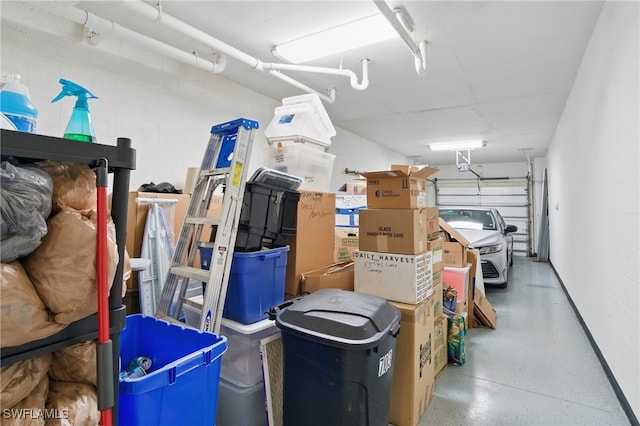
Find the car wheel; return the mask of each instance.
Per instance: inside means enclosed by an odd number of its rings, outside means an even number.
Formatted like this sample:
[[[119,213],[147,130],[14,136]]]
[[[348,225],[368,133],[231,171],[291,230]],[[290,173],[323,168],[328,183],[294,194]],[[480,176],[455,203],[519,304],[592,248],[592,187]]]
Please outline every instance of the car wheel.
[[[513,254],[511,254],[511,259],[510,257],[509,265],[510,267],[513,266]]]

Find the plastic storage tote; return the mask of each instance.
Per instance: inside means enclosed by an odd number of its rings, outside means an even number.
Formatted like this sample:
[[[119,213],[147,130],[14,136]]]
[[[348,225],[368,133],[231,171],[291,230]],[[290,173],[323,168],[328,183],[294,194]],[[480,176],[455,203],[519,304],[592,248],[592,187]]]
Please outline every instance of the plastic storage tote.
[[[284,246],[265,250],[242,253],[234,252],[223,313],[223,317],[245,324],[250,324],[268,318],[268,312],[271,307],[280,303],[284,300],[284,293],[288,246]],[[200,255],[207,265],[211,259],[212,249],[200,246]]]
[[[375,296],[336,289],[323,289],[273,308],[270,312],[282,334],[284,363],[283,392],[283,419],[285,425],[359,425],[366,426],[387,425],[396,340],[400,325],[400,311],[385,300]]]
[[[216,426],[267,426],[267,415],[265,409],[265,395],[263,383],[259,383],[253,386],[244,388],[237,386],[221,378],[218,399],[218,408],[216,419]]]
[[[121,365],[127,367],[133,358],[144,356],[151,358],[152,363],[151,370],[143,377],[120,379],[119,384],[119,398],[118,421],[120,425],[138,425],[142,426],[159,425],[213,425],[216,418],[216,407],[222,355],[227,348],[227,337],[204,333],[154,318],[140,315],[127,316],[125,329],[121,332],[120,351]]]
[[[304,146],[307,144],[299,144],[292,146],[279,146],[275,145],[267,148],[264,157],[264,162],[267,167],[302,178],[303,182],[299,189],[302,190],[312,190],[324,192],[329,192],[331,176],[333,171],[333,167],[335,155]]]
[[[236,386],[244,388],[257,385],[263,381],[262,365],[259,346],[261,340],[280,331],[275,325],[274,321],[267,319],[246,325],[223,317],[220,328],[220,334],[226,336],[228,348],[222,359],[221,378],[226,380]]]
[[[275,108],[273,118],[265,130],[265,135],[269,143],[288,141],[295,142],[306,139],[309,146],[323,150],[330,146],[332,137],[336,135],[336,131],[318,95],[313,93],[285,98],[282,101],[283,105]]]
[[[300,196],[300,192],[286,190],[269,186],[264,184],[247,182],[245,189],[239,224],[247,227],[256,228],[262,228],[265,236],[270,238],[274,238],[278,235],[295,235],[296,231],[297,207]]]

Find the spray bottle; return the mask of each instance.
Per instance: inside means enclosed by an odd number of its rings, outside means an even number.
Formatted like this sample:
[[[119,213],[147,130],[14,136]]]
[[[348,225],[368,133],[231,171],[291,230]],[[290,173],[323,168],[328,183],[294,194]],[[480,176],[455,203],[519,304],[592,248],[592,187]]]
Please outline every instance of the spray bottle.
[[[85,142],[96,142],[96,138],[91,119],[87,99],[97,99],[97,97],[83,87],[68,80],[60,79],[59,82],[62,86],[62,90],[58,96],[50,102],[56,102],[66,96],[76,96],[77,100],[70,119],[64,134],[64,138]]]

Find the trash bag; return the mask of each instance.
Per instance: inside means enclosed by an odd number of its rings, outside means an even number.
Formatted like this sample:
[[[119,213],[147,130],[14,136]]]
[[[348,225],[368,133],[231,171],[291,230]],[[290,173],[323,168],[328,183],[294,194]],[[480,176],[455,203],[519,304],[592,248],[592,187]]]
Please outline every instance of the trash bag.
[[[74,426],[78,425],[89,426],[97,426],[100,421],[100,413],[98,409],[97,394],[95,387],[83,383],[65,382],[59,382],[51,380],[49,383],[49,393],[46,405],[46,409],[51,412],[64,414],[65,418],[55,419],[47,419],[46,425]]]
[[[52,357],[51,352],[40,356],[30,358],[5,366],[0,369],[0,407],[11,407],[27,397],[47,374],[50,366]]]
[[[56,323],[53,318],[53,314],[47,309],[36,291],[32,282],[18,260],[13,262],[0,264],[0,347],[15,347],[36,340],[48,337],[63,329],[64,325]]]
[[[84,383],[96,386],[97,384],[96,345],[95,341],[87,341],[64,348],[54,352],[49,373],[49,377],[55,381]]]
[[[10,262],[34,251],[40,244],[47,231],[46,221],[52,208],[52,195],[53,185],[51,177],[44,171],[37,166],[33,165],[16,166],[4,160],[0,165],[0,185],[2,189],[0,193],[0,262]]]
[[[76,163],[51,161],[38,163],[51,177],[53,182],[52,204],[51,213],[53,215],[61,211],[63,207],[69,207],[76,210],[97,209],[97,201],[96,178],[95,173],[88,165]]]
[[[54,320],[61,324],[67,324],[86,317],[97,312],[96,257],[96,224],[97,214],[94,210],[78,211],[66,207],[47,222],[49,231],[39,248],[21,261],[23,265],[44,304],[54,313]],[[115,225],[110,218],[107,225],[107,246],[108,286],[112,286],[119,260],[116,242]]]
[[[158,184],[151,182],[147,184],[142,184],[138,190],[143,192],[164,193],[171,193],[182,194],[182,190],[177,189],[171,184],[167,182],[162,182]]]
[[[46,374],[31,392],[25,398],[9,409],[3,409],[0,425],[4,426],[45,426],[45,405],[48,397],[49,387],[49,379]]]

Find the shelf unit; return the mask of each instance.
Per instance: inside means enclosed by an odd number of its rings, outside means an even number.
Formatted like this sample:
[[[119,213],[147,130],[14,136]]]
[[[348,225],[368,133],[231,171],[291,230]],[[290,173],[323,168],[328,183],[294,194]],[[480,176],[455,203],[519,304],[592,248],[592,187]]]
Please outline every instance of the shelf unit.
[[[93,168],[97,166],[99,160],[106,159],[108,163],[108,173],[113,173],[111,217],[116,228],[116,241],[120,260],[109,296],[110,326],[110,337],[112,341],[113,358],[114,402],[114,425],[117,421],[118,382],[119,364],[120,332],[124,328],[126,317],[125,308],[122,304],[123,264],[126,239],[127,210],[130,172],[135,169],[136,159],[136,152],[131,146],[131,139],[118,137],[116,146],[81,142],[35,134],[31,134],[2,129],[1,133],[0,154],[2,161],[14,159],[23,163],[47,160],[71,162],[86,164]],[[86,318],[76,321],[52,336],[15,347],[0,348],[1,366],[8,365],[18,361],[61,349],[84,341],[97,339],[97,330],[98,324],[97,313]]]

